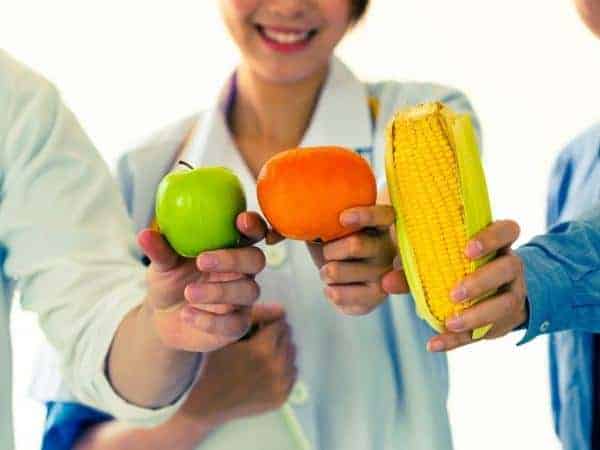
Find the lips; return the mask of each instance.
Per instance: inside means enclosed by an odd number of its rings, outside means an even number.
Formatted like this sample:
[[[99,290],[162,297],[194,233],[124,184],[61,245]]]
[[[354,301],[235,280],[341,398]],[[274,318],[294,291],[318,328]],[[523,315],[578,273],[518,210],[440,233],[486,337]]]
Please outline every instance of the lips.
[[[284,52],[300,51],[307,47],[318,31],[317,29],[305,29],[303,30],[256,24],[256,28],[263,41],[271,48],[277,51]]]

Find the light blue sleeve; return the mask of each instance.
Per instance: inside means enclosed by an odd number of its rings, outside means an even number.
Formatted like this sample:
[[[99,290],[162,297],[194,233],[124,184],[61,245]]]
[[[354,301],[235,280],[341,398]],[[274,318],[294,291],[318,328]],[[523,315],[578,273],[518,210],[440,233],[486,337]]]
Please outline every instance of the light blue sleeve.
[[[578,167],[582,160],[581,150],[597,152],[597,145],[581,145],[585,142],[580,139],[575,141],[562,153],[555,166],[552,174],[548,200],[547,221],[551,227],[547,234],[535,238],[530,242],[517,250],[523,261],[528,294],[529,319],[526,333],[520,344],[528,342],[540,334],[572,329],[594,332],[600,332],[600,204],[592,206],[575,220],[558,223],[564,208],[568,200],[579,201],[569,197],[569,192],[575,172],[588,169],[588,164]],[[584,144],[591,143],[588,138]]]
[[[577,221],[562,223],[552,228],[547,234],[536,238],[516,251],[524,261],[526,282],[528,291],[529,317],[528,330],[521,344],[527,342],[540,334],[572,329],[594,332],[600,332],[600,204]]]

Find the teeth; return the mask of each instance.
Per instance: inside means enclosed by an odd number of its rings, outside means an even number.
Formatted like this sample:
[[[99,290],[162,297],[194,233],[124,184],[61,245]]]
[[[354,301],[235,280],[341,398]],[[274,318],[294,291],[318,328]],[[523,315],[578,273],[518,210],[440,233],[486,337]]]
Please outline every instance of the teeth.
[[[304,41],[308,38],[310,31],[302,32],[281,32],[272,30],[267,28],[263,28],[265,36],[272,40],[282,44],[292,44]]]

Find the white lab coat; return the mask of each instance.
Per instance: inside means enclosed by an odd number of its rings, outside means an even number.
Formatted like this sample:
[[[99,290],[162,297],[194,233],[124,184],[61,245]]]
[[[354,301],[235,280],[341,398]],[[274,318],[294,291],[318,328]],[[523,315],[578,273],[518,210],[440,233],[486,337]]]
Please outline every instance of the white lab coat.
[[[432,332],[416,315],[410,296],[394,296],[370,315],[358,318],[346,316],[334,310],[322,293],[322,284],[304,243],[285,240],[273,248],[267,248],[267,269],[256,278],[261,286],[261,300],[282,302],[285,306],[298,350],[299,380],[283,410],[229,423],[212,433],[198,448],[204,450],[285,450],[289,449],[342,450],[450,450],[452,446],[446,407],[447,393],[447,369],[445,356],[427,354],[425,345]],[[460,111],[472,112],[466,98],[459,92],[441,86],[419,83],[362,83],[338,60],[334,59],[310,125],[302,141],[301,146],[340,145],[355,149],[370,161],[379,180],[384,180],[383,158],[385,125],[397,108],[430,100],[441,100]],[[153,218],[155,190],[160,180],[173,166],[182,143],[191,129],[196,127],[182,158],[196,166],[226,166],[238,173],[247,194],[248,209],[258,211],[255,181],[236,148],[227,128],[224,113],[230,89],[229,84],[208,111],[170,126],[125,156],[119,163],[118,175],[126,203],[138,229],[146,227]],[[379,100],[379,115],[373,127],[368,101],[371,96]],[[52,371],[46,370],[37,375],[42,380],[53,379]],[[61,392],[61,400],[68,400],[68,394]]]
[[[117,188],[101,158],[51,84],[17,62],[0,50],[0,416],[0,450],[13,449],[11,406],[11,349],[9,331],[9,313],[14,287],[20,288],[22,306],[38,314],[41,326],[51,343],[58,349],[65,378],[77,398],[129,420],[143,422],[163,419],[174,407],[153,411],[135,407],[122,400],[112,389],[104,374],[104,361],[114,333],[123,316],[141,301],[145,293],[144,272],[135,255],[135,237]]]

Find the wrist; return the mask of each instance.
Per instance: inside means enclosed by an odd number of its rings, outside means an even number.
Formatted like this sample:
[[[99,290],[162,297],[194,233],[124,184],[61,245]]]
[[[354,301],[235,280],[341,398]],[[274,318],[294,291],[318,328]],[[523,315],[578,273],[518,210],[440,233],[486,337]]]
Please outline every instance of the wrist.
[[[169,387],[165,386],[167,390],[175,400],[184,392],[187,390],[194,380],[202,359],[202,354],[179,349],[169,345],[161,335],[156,325],[155,317],[156,311],[150,304],[150,302],[146,299],[137,311],[137,326],[141,333],[146,333],[146,346],[150,346],[152,349],[153,360],[157,366],[171,373],[170,377],[170,382],[166,383]]]
[[[180,450],[195,450],[201,441],[205,439],[208,435],[222,425],[222,421],[208,414],[200,416],[196,415],[191,416],[184,413],[180,410],[165,424],[160,428],[166,428],[160,432],[169,439],[169,448]]]
[[[138,321],[140,328],[145,329],[153,343],[156,347],[156,351],[163,355],[171,355],[174,357],[185,355],[190,353],[168,344],[168,340],[163,337],[157,324],[156,318],[156,314],[160,314],[160,310],[156,309],[152,304],[148,296],[141,305],[138,311]]]

